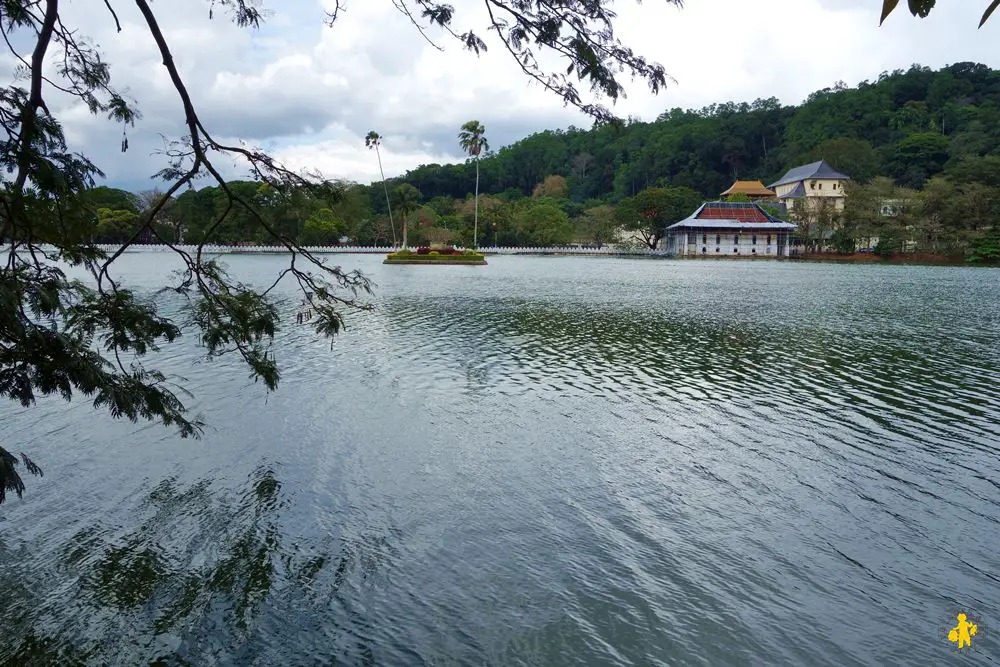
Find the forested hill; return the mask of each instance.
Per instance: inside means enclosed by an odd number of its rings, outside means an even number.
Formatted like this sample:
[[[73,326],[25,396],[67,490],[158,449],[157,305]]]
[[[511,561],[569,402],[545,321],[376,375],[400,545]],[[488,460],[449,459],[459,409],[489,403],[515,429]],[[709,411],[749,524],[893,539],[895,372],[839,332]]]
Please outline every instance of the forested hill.
[[[886,174],[905,187],[920,188],[930,176],[958,168],[964,157],[997,154],[1000,146],[1000,72],[978,63],[959,63],[937,71],[914,65],[850,87],[843,84],[815,92],[799,106],[782,106],[775,97],[748,103],[717,104],[698,110],[671,109],[652,122],[628,122],[624,127],[546,131],[534,134],[481,160],[481,191],[498,194],[511,188],[526,196],[547,176],[560,175],[567,178],[570,199],[580,202],[599,199],[610,203],[654,185],[688,186],[708,197],[717,195],[738,178],[761,178],[766,184],[792,166],[822,158],[859,181]],[[475,170],[471,164],[424,165],[395,180],[415,185],[426,199],[444,195],[463,199],[474,187]]]
[[[384,244],[401,240],[404,224],[410,243],[451,242],[463,245],[550,245],[570,242],[603,243],[615,238],[622,229],[638,234],[649,247],[655,246],[665,227],[691,213],[703,199],[717,197],[737,178],[773,182],[791,167],[823,158],[856,180],[841,219],[816,223],[800,221],[799,235],[816,245],[830,229],[841,228],[838,248],[851,249],[856,239],[896,239],[885,248],[902,247],[936,253],[971,253],[1000,260],[1000,104],[1000,73],[980,64],[960,63],[935,72],[923,66],[881,75],[876,81],[818,91],[799,106],[782,106],[775,98],[742,104],[719,104],[697,111],[669,110],[654,121],[539,133],[482,157],[479,209],[470,201],[475,185],[475,164],[424,165],[386,183],[344,184],[335,198],[318,199],[305,192],[279,192],[262,183],[234,180],[228,187],[253,205],[274,232],[310,244],[331,244],[346,238],[355,243]],[[245,209],[227,207],[228,198],[217,186],[184,192],[162,207],[145,240],[227,243],[264,242],[272,238]],[[96,241],[119,242],[135,236],[158,193],[133,194],[102,186],[91,191]],[[890,219],[880,213],[882,201],[906,202]],[[392,201],[393,219],[387,213],[386,192]]]

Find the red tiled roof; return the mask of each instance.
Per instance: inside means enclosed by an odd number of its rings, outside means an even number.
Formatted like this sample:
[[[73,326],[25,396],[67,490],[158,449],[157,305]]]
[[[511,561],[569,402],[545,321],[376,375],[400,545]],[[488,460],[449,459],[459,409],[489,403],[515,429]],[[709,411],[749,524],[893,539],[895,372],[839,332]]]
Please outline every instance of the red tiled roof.
[[[703,219],[736,220],[742,222],[756,222],[763,223],[770,222],[769,218],[762,210],[755,206],[751,205],[737,207],[730,204],[727,206],[721,206],[716,204],[708,203],[703,208],[697,215],[697,219]]]

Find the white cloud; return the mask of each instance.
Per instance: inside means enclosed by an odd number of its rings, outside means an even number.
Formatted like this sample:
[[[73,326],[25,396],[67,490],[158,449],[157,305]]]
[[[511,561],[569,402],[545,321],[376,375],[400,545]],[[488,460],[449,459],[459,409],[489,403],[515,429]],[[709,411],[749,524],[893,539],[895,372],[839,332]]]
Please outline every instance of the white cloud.
[[[494,148],[548,127],[589,126],[590,120],[528,80],[499,43],[487,36],[485,10],[478,0],[454,0],[456,29],[474,28],[492,48],[478,58],[434,29],[427,34],[446,48],[442,53],[426,42],[390,0],[351,0],[333,29],[324,28],[321,4],[308,0],[270,1],[271,18],[259,32],[239,28],[218,17],[208,21],[208,0],[173,0],[153,4],[191,95],[206,125],[221,138],[240,137],[271,147],[293,166],[320,169],[327,175],[366,182],[378,178],[378,165],[362,141],[367,130],[376,129],[384,136],[383,163],[389,176],[425,163],[462,160],[454,135],[462,122],[475,117],[486,125]],[[935,67],[968,59],[1000,66],[995,46],[999,21],[976,31],[982,1],[942,3],[926,20],[913,19],[902,5],[882,29],[878,27],[879,0],[775,0],[752,3],[741,0],[688,0],[682,10],[663,2],[616,2],[620,39],[651,60],[660,61],[677,81],[655,97],[638,81],[629,86],[629,95],[614,110],[650,120],[666,109],[774,96],[786,103],[797,103],[812,91],[844,79],[849,85],[916,62]],[[73,146],[93,157],[112,182],[139,189],[162,164],[162,157],[150,153],[162,146],[161,134],[172,137],[183,133],[183,111],[134,3],[114,2],[124,28],[119,34],[99,3],[68,4],[66,21],[95,39],[111,65],[114,83],[138,99],[145,117],[129,132],[131,151],[120,153],[121,128],[52,96]],[[10,58],[3,58],[0,65],[10,71]]]

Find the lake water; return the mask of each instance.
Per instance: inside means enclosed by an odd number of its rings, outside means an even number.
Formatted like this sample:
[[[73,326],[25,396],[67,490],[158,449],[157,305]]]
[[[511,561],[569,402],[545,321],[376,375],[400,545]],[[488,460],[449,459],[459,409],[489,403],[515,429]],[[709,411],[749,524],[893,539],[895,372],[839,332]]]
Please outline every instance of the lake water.
[[[445,665],[933,665],[956,659],[946,634],[961,610],[980,622],[970,658],[979,664],[1000,663],[1000,271],[988,269],[723,261],[668,261],[602,258],[497,257],[486,267],[381,266],[378,256],[334,256],[331,261],[363,269],[377,281],[377,312],[356,316],[332,347],[305,328],[289,324],[274,343],[284,373],[279,392],[269,395],[233,360],[204,362],[191,339],[165,348],[159,366],[183,376],[209,426],[202,441],[181,440],[164,427],[114,422],[82,402],[43,401],[33,409],[0,404],[4,447],[28,452],[46,471],[0,509],[0,664]],[[120,277],[143,288],[160,287],[174,266],[166,254],[136,253],[120,259]],[[260,284],[274,277],[283,258],[230,256],[233,273]]]

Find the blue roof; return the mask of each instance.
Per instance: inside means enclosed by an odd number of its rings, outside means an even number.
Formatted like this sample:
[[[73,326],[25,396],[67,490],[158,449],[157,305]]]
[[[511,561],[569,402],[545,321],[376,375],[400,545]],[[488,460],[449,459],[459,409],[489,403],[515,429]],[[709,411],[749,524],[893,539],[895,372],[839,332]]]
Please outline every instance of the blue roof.
[[[833,179],[850,180],[850,177],[835,170],[827,163],[823,159],[816,162],[790,169],[783,177],[776,182],[767,186],[772,189],[778,186],[811,179]]]
[[[704,220],[689,218],[668,227],[667,230],[683,228],[712,229],[730,229],[737,228],[743,230],[791,230],[796,229],[796,225],[788,222],[770,222],[766,223],[748,222],[743,222],[736,220]]]
[[[780,199],[795,198],[806,197],[806,191],[803,183],[799,182],[792,190],[778,197]]]

